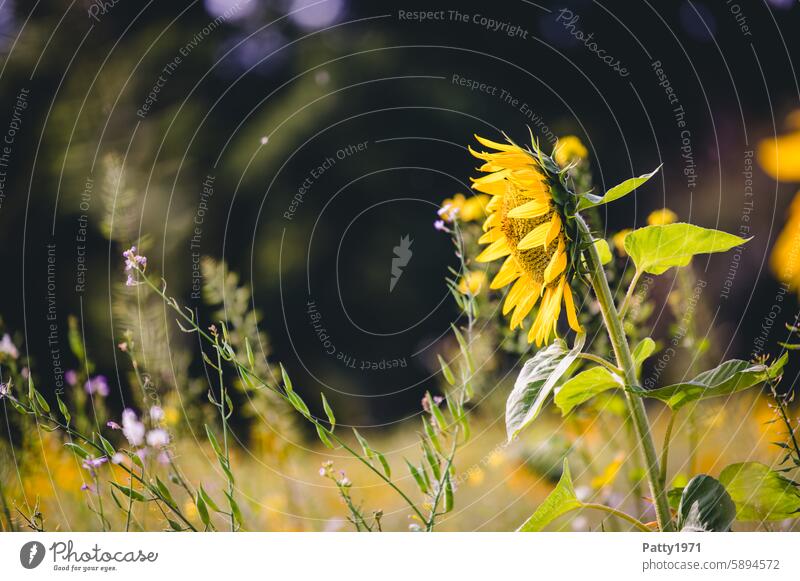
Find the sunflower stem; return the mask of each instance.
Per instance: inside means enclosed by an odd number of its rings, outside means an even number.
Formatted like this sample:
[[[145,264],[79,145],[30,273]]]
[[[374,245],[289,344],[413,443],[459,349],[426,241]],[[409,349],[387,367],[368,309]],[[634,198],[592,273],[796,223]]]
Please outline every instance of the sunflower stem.
[[[625,382],[627,386],[636,386],[636,374],[634,362],[620,316],[618,312],[597,250],[593,244],[588,244],[586,254],[591,283],[599,303],[602,314],[614,351],[618,366],[623,372]],[[673,527],[666,494],[660,478],[660,465],[645,408],[642,399],[637,395],[626,389],[625,397],[644,458],[647,477],[654,502],[659,529],[664,532],[673,531]],[[592,240],[591,233],[587,224],[579,214],[575,216],[582,237],[588,241]]]

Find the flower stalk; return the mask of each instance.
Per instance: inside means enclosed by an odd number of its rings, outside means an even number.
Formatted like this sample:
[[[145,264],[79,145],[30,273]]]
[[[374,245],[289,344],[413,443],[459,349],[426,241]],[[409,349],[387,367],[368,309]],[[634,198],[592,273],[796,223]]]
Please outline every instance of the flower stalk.
[[[635,366],[619,312],[618,312],[597,250],[594,244],[589,243],[585,253],[591,284],[599,303],[604,322],[608,332],[618,366],[622,371],[626,388],[637,384]],[[625,398],[643,454],[646,473],[654,503],[659,529],[664,532],[672,531],[673,527],[666,493],[660,477],[660,465],[649,423],[642,399],[637,395],[626,389]],[[591,241],[591,234],[588,226],[580,215],[576,213],[576,221],[582,238],[587,241]]]

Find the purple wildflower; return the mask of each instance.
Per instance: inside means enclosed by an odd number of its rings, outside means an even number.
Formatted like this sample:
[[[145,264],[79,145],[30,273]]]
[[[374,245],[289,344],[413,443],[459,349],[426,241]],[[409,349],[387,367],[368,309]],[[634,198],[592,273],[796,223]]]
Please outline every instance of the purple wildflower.
[[[108,396],[110,391],[106,376],[98,375],[88,379],[84,387],[85,391],[90,395],[98,395],[102,397]]]
[[[116,422],[112,420],[109,420],[106,425],[111,429],[116,430],[120,430],[121,426]]]
[[[163,420],[164,416],[163,409],[159,406],[152,406],[150,409],[150,417],[153,422],[157,423]]]
[[[134,275],[136,271],[144,271],[147,264],[147,257],[137,254],[137,250],[136,246],[132,246],[129,250],[124,251],[122,254],[125,259],[125,271],[127,274],[126,286],[135,286],[137,283]]]
[[[152,430],[147,433],[147,444],[154,448],[162,448],[168,444],[170,440],[167,431],[158,427],[157,429]]]
[[[64,373],[64,378],[70,386],[76,386],[78,379],[77,372],[74,370],[69,370]]]
[[[122,414],[122,428],[123,434],[132,446],[140,446],[144,441],[145,431],[145,427],[143,423],[139,421],[135,412],[129,408],[126,408]]]
[[[9,334],[4,334],[0,343],[0,353],[4,353],[10,356],[11,358],[16,359],[20,356],[17,348],[12,341]]]

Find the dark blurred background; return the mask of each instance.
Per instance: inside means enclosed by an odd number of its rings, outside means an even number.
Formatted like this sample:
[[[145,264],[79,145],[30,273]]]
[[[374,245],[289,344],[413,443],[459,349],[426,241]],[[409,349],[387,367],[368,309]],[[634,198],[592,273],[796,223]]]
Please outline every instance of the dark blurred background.
[[[524,142],[529,130],[545,144],[558,135],[577,134],[589,147],[598,190],[665,164],[659,179],[607,210],[607,234],[641,223],[648,213],[667,204],[684,220],[739,233],[747,202],[754,201],[748,224],[755,238],[741,255],[729,295],[721,293],[731,270],[730,254],[696,261],[697,276],[709,282],[702,299],[719,329],[724,355],[748,357],[779,289],[764,263],[796,187],[775,182],[753,165],[753,198],[745,198],[747,158],[761,140],[782,132],[785,116],[800,105],[793,60],[799,56],[800,5],[793,1],[527,2],[371,2],[352,0],[236,0],[76,2],[0,0],[0,133],[16,119],[0,210],[2,268],[0,298],[3,323],[36,364],[44,391],[52,374],[52,347],[62,346],[65,367],[79,365],[66,352],[67,315],[80,317],[88,349],[102,371],[114,378],[122,325],[111,304],[123,277],[120,252],[141,238],[152,270],[164,274],[171,293],[209,317],[212,311],[191,295],[197,257],[223,258],[252,288],[251,304],[261,311],[274,358],[285,363],[299,389],[327,390],[352,419],[374,423],[395,420],[417,409],[424,390],[431,387],[432,347],[446,332],[456,312],[444,285],[445,268],[456,264],[449,238],[432,228],[440,200],[467,189],[476,164],[464,149],[475,133],[498,139],[501,130]],[[408,235],[413,256],[390,292],[392,249]],[[782,302],[779,327],[797,312],[794,295]],[[413,21],[408,13],[439,10],[439,20]],[[486,84],[473,90],[458,79]],[[55,322],[55,343],[47,342]],[[594,50],[614,61],[610,67]],[[48,282],[48,255],[54,259]]]

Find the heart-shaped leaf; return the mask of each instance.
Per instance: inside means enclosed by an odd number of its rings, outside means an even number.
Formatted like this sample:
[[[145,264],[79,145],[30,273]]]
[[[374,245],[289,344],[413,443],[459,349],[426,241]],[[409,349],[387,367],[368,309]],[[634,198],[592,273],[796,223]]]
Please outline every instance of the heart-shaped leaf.
[[[617,387],[624,387],[622,380],[605,368],[597,366],[586,370],[571,378],[556,390],[554,401],[561,411],[564,417],[577,406],[587,401],[602,392]]]
[[[583,505],[576,497],[567,461],[564,459],[562,474],[556,487],[546,498],[529,519],[519,527],[518,532],[536,532],[540,531],[556,518],[573,510],[580,509]]]
[[[664,402],[674,410],[676,410],[693,401],[727,395],[755,386],[779,375],[787,360],[788,356],[784,353],[776,362],[769,366],[736,359],[727,361],[715,368],[702,373],[692,380],[671,385],[652,390],[645,390],[641,388],[632,388],[638,393],[643,396],[655,398]]]
[[[790,480],[763,464],[756,462],[745,462],[731,465],[725,468],[720,475],[720,481],[726,488],[736,505],[738,519],[746,521],[779,520],[796,517],[800,514],[800,485]]]
[[[635,178],[631,178],[615,186],[606,192],[604,196],[600,196],[589,194],[584,194],[580,197],[577,208],[579,211],[585,209],[605,204],[625,196],[646,182],[658,172],[661,166],[660,166],[653,171]]]
[[[520,432],[536,418],[556,383],[564,374],[580,352],[585,341],[585,334],[578,334],[573,349],[568,350],[566,342],[558,339],[547,347],[539,351],[525,363],[506,402],[506,427],[509,442],[517,437]]]
[[[635,230],[627,235],[624,240],[625,250],[634,262],[638,271],[659,275],[673,267],[680,267],[688,265],[694,255],[723,252],[743,244],[750,240],[724,232],[684,223],[673,223],[673,224],[649,226]]]
[[[720,532],[729,531],[736,514],[736,506],[723,485],[715,479],[706,475],[698,475],[691,480],[683,490],[678,509],[678,530],[684,532]]]

